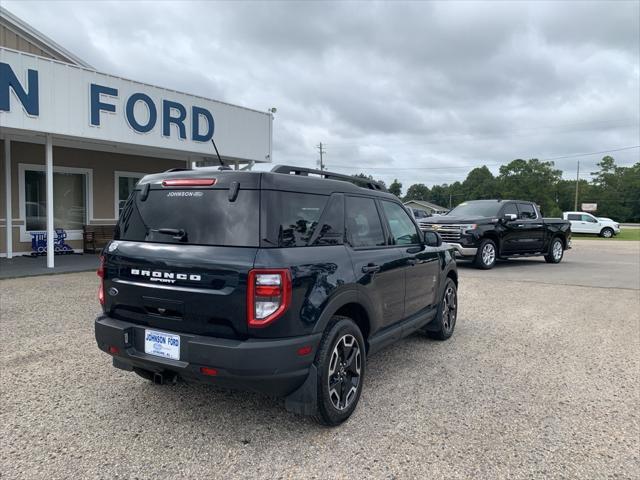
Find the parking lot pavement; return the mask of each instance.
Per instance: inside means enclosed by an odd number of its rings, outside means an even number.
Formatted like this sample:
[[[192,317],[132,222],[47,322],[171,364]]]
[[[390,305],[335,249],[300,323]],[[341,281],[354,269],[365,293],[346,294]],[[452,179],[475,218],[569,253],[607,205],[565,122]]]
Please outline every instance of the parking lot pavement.
[[[640,327],[638,278],[640,257],[632,249],[612,267],[597,258],[618,259],[621,244],[577,244],[563,263],[554,266],[527,260],[486,272],[461,268],[459,320],[453,340],[437,342],[415,335],[371,357],[361,402],[352,418],[340,428],[321,428],[305,418],[286,413],[280,401],[253,394],[223,391],[197,385],[155,386],[132,374],[112,369],[109,357],[95,348],[92,320],[97,311],[96,274],[82,273],[0,281],[3,347],[0,351],[0,471],[3,478],[426,478],[637,478],[640,467],[640,388],[638,384]],[[636,276],[618,280],[625,261]]]
[[[498,261],[493,270],[485,271],[477,270],[468,262],[458,262],[464,278],[475,278],[509,280],[562,285],[640,289],[640,242],[630,241],[602,241],[586,239],[574,239],[570,250],[566,251],[561,264],[547,264],[543,257],[532,257],[502,261]]]

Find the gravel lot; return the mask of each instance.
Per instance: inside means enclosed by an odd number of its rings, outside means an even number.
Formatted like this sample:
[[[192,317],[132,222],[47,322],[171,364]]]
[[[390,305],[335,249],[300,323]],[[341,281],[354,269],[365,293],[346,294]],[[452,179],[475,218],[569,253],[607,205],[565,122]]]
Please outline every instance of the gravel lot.
[[[629,246],[581,240],[561,265],[546,265],[538,259],[507,264],[487,273],[461,266],[460,312],[455,337],[444,344],[415,335],[371,358],[360,405],[350,421],[336,429],[321,428],[307,419],[286,413],[280,401],[256,395],[191,385],[156,386],[111,367],[109,357],[95,348],[92,322],[97,309],[95,273],[82,273],[1,281],[1,348],[0,473],[1,478],[365,478],[638,478],[640,470],[640,289],[640,251],[635,243]],[[617,256],[620,248],[630,248],[623,265],[608,265],[606,255]],[[624,270],[633,279],[617,286],[617,270]]]

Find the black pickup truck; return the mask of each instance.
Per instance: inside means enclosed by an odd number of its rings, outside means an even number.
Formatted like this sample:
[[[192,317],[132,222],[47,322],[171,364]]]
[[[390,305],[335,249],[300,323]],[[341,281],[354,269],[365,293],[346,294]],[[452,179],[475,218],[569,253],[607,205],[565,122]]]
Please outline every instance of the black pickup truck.
[[[484,269],[492,268],[498,258],[504,259],[519,256],[543,256],[548,263],[558,263],[562,260],[564,251],[571,248],[571,227],[569,221],[552,218],[543,218],[537,205],[531,202],[516,200],[476,200],[462,203],[452,210],[447,215],[430,217],[419,222],[421,229],[438,231],[445,242],[454,248],[458,257],[472,259],[477,267]]]

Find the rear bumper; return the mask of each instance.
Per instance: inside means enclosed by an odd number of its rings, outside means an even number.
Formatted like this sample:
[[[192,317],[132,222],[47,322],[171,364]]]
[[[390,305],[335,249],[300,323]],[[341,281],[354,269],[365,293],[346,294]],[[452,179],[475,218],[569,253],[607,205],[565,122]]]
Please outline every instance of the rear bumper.
[[[446,242],[450,247],[454,249],[456,256],[465,257],[471,257],[476,255],[478,249],[475,247],[465,247],[458,243],[452,243]]]
[[[306,379],[320,340],[321,334],[281,339],[263,339],[233,340],[173,332],[167,332],[180,335],[180,360],[173,360],[146,354],[144,350],[145,327],[140,325],[114,319],[102,314],[95,321],[95,336],[99,348],[109,354],[109,346],[117,348],[118,353],[114,354],[114,366],[127,370],[139,368],[153,372],[164,373],[169,372],[178,374],[183,380],[211,383],[226,387],[260,392],[277,396],[286,396],[298,388]],[[204,375],[200,371],[201,366],[216,369],[218,375],[212,376]],[[312,346],[312,352],[301,357],[297,352],[299,347]]]

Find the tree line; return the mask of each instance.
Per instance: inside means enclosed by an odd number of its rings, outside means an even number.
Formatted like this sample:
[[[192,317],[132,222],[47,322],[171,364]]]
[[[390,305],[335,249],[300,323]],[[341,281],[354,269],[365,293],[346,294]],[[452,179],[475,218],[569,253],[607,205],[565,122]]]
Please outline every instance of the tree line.
[[[576,180],[563,179],[561,170],[557,169],[552,161],[529,160],[517,159],[500,167],[498,176],[494,176],[485,165],[471,170],[464,181],[438,185],[430,187],[420,183],[410,185],[402,197],[402,184],[396,178],[387,189],[405,202],[411,200],[423,200],[448,208],[454,207],[463,201],[495,198],[528,200],[536,202],[541,208],[544,215],[550,217],[560,217],[563,211],[574,211]],[[617,166],[613,157],[605,155],[598,164],[598,172],[593,172],[590,180],[582,179],[578,180],[578,211],[582,203],[597,203],[597,215],[609,217],[620,222],[640,222],[640,161],[629,167]],[[373,178],[362,174],[357,174],[362,177]]]

